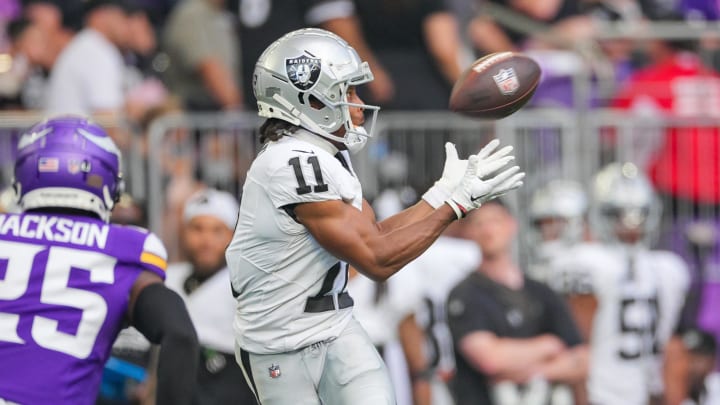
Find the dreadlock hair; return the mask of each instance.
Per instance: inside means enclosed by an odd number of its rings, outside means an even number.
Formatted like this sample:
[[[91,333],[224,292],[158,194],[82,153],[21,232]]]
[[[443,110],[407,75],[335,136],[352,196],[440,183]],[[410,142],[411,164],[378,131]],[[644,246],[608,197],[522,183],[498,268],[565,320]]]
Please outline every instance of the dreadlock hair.
[[[260,134],[260,143],[263,144],[270,141],[276,141],[282,138],[283,136],[292,134],[302,127],[290,123],[286,121],[275,118],[268,118],[261,126],[259,130]]]

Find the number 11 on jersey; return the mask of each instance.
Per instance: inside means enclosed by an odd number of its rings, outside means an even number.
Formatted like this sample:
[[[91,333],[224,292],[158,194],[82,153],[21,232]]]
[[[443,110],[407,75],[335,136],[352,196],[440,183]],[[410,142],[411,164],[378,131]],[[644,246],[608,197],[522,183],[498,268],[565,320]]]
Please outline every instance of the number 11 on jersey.
[[[323,192],[328,191],[328,185],[324,181],[318,158],[314,155],[307,158],[307,162],[312,166],[317,185],[313,186],[308,185],[304,177],[299,157],[292,157],[287,163],[292,166],[299,186],[295,189],[300,196],[311,192]]]

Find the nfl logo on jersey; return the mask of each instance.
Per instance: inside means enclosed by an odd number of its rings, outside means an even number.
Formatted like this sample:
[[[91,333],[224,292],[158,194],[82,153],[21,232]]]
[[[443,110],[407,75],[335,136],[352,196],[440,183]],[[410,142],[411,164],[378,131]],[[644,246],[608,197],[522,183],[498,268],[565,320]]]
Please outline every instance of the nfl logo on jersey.
[[[272,364],[269,368],[269,374],[271,378],[277,378],[281,376],[281,371],[279,365]]]

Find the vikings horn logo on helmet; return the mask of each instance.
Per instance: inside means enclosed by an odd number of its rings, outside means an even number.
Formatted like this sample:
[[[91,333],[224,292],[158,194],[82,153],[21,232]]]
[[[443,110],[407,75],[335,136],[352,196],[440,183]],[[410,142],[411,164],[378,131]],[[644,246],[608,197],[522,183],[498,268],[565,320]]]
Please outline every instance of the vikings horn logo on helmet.
[[[287,76],[295,87],[303,91],[309,90],[314,86],[318,79],[320,74],[321,61],[317,58],[313,58],[305,56],[298,56],[298,57],[286,59],[286,68]]]

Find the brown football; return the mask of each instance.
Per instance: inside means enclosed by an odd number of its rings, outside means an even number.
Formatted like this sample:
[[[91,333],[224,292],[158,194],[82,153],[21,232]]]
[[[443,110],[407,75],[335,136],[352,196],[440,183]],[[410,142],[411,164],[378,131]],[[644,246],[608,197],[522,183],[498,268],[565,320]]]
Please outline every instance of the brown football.
[[[532,59],[525,55],[512,52],[500,52],[487,55],[473,63],[461,76],[453,86],[449,102],[449,107],[452,111],[469,116],[488,119],[498,119],[503,118],[517,111],[529,101],[537,88],[541,74],[541,70],[538,64]]]

